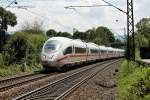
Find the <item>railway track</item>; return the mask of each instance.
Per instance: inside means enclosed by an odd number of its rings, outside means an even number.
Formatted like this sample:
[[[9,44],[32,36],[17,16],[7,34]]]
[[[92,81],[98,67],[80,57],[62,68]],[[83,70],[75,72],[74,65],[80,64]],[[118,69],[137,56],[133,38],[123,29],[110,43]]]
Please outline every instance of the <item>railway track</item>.
[[[43,74],[33,73],[35,74],[30,74],[19,76],[16,77],[3,80],[0,81],[0,92],[3,92],[13,88],[16,87],[26,84],[32,82],[45,78],[51,76],[49,75],[53,75],[53,73],[51,74]]]
[[[44,86],[33,91],[27,93],[18,97],[14,98],[14,100],[42,100],[40,99],[45,100],[58,100],[63,99],[68,95],[75,89],[94,76],[99,72],[103,70],[105,68],[114,63],[118,62],[120,60],[110,60],[112,61],[107,61],[97,64],[93,65],[95,66],[88,67],[84,67],[84,70],[80,70],[76,72],[66,76],[62,78],[52,82]]]

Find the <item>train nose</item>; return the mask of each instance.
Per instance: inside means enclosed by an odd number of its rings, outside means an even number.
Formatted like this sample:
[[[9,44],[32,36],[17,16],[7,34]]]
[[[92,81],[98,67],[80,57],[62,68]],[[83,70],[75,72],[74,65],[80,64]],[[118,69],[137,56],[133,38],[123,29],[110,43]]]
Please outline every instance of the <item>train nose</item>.
[[[42,60],[47,61],[53,61],[54,59],[54,54],[49,55],[43,54],[42,53],[42,58],[41,56]]]

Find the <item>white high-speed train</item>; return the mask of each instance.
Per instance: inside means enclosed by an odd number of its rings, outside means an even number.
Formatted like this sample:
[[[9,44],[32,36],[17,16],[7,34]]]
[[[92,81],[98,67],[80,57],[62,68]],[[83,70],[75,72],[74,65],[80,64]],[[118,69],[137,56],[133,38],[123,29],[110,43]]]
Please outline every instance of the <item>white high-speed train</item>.
[[[49,39],[44,43],[41,54],[41,61],[43,66],[48,68],[49,67],[54,67],[61,68],[65,66],[69,66],[73,65],[78,64],[95,61],[108,58],[112,58],[123,57],[124,55],[124,50],[120,49],[118,49],[110,47],[100,46],[93,43],[87,43],[81,40],[76,39],[76,40],[63,37],[53,37]]]

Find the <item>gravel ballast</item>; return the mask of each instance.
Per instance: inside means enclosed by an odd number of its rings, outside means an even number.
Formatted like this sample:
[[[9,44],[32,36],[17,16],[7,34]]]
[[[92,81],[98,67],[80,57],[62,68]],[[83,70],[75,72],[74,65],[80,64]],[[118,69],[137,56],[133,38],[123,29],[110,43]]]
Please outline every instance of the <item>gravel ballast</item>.
[[[68,96],[65,100],[116,100],[117,89],[116,82],[119,75],[119,63],[115,63],[117,64],[114,64],[107,68],[103,70],[104,71],[99,73],[87,82],[80,86],[78,89]]]

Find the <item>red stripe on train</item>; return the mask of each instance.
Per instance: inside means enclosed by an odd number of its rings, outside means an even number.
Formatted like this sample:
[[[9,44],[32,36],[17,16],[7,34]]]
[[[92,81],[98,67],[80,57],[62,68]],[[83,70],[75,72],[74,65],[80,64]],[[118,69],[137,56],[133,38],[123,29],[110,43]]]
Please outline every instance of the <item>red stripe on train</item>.
[[[86,55],[88,54],[69,54],[62,56],[62,57],[57,59],[57,61],[60,61],[65,59],[69,57],[81,57],[88,56]],[[97,56],[95,55],[88,55],[89,56]]]

